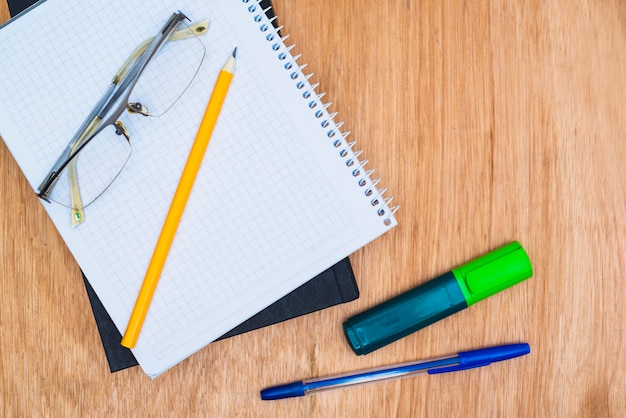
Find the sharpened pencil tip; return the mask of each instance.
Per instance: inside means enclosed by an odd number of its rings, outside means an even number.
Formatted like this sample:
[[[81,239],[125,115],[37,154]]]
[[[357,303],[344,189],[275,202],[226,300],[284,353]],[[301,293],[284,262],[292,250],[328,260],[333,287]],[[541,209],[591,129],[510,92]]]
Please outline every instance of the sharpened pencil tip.
[[[234,51],[233,49],[232,57],[235,58],[236,58],[237,47],[235,47]]]

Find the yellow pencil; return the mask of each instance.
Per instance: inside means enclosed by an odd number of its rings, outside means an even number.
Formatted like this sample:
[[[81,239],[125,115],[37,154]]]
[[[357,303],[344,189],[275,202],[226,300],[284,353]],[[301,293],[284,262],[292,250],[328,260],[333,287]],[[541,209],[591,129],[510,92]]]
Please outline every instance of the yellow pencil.
[[[131,348],[135,346],[168,254],[194,182],[198,172],[210,139],[234,74],[235,60],[237,47],[233,52],[219,74],[193,144],[157,243],[125,332],[121,342],[122,346]]]

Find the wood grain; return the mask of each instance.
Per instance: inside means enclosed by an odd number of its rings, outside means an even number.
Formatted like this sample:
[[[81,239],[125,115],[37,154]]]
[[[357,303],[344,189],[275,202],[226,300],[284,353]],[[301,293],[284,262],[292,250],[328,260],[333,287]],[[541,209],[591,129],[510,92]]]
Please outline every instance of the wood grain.
[[[446,417],[453,416],[562,417],[617,417],[626,415],[625,295],[623,273],[626,269],[626,106],[626,3],[620,0],[581,0],[575,3],[554,0],[388,1],[274,0],[281,23],[336,110],[400,208],[399,227],[351,256],[361,290],[360,300],[211,345],[154,381],[135,368],[110,375],[77,266],[3,143],[0,147],[0,242],[2,303],[0,309],[0,401],[2,416],[182,416],[267,417],[289,416]],[[361,358],[352,354],[342,334],[341,323],[350,316],[511,240],[519,240],[530,254],[535,277],[435,325]],[[258,392],[263,387],[293,380],[441,355],[465,349],[527,340],[533,352],[526,357],[462,373],[389,382],[277,402],[260,402]],[[0,21],[9,19],[5,3],[1,2]]]

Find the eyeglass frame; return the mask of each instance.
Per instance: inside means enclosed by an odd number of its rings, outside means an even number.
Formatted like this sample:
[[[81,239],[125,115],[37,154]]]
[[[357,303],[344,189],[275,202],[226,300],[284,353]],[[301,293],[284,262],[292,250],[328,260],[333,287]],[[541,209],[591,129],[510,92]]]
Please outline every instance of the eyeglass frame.
[[[150,116],[140,103],[128,103],[130,96],[141,75],[147,66],[166,41],[189,37],[190,33],[196,36],[206,34],[208,27],[208,19],[189,26],[182,30],[175,32],[183,21],[190,20],[183,12],[177,10],[168,20],[154,37],[143,42],[131,55],[116,74],[112,82],[86,118],[51,168],[38,188],[37,196],[43,200],[51,202],[49,196],[60,177],[72,160],[73,162],[80,152],[92,139],[109,126],[113,126],[118,134],[124,135],[130,145],[130,139],[128,133],[119,118],[126,110],[130,112]],[[82,211],[82,207],[71,209]],[[138,58],[133,62],[138,53]],[[116,108],[112,109],[117,102]]]

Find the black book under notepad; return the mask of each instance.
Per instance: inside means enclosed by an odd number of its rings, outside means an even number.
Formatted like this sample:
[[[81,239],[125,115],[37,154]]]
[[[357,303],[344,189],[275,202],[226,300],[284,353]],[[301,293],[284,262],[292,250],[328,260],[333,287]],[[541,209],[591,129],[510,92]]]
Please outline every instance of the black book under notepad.
[[[349,259],[347,258],[317,276],[222,336],[218,340],[230,337],[310,313],[332,306],[354,300],[360,295]],[[83,274],[84,281],[110,368],[112,372],[118,371],[138,364],[131,351],[120,345],[121,335]]]
[[[341,261],[225,334],[220,339],[226,338],[320,310],[325,308],[357,299],[359,292],[353,271],[349,259],[345,258]],[[115,372],[130,367],[138,365],[138,363],[130,350],[120,345],[121,335],[89,283],[88,279],[83,275],[85,285],[111,372]],[[22,12],[36,2],[32,0],[6,0],[12,17]],[[273,16],[270,0],[265,0],[261,3],[268,16]]]

